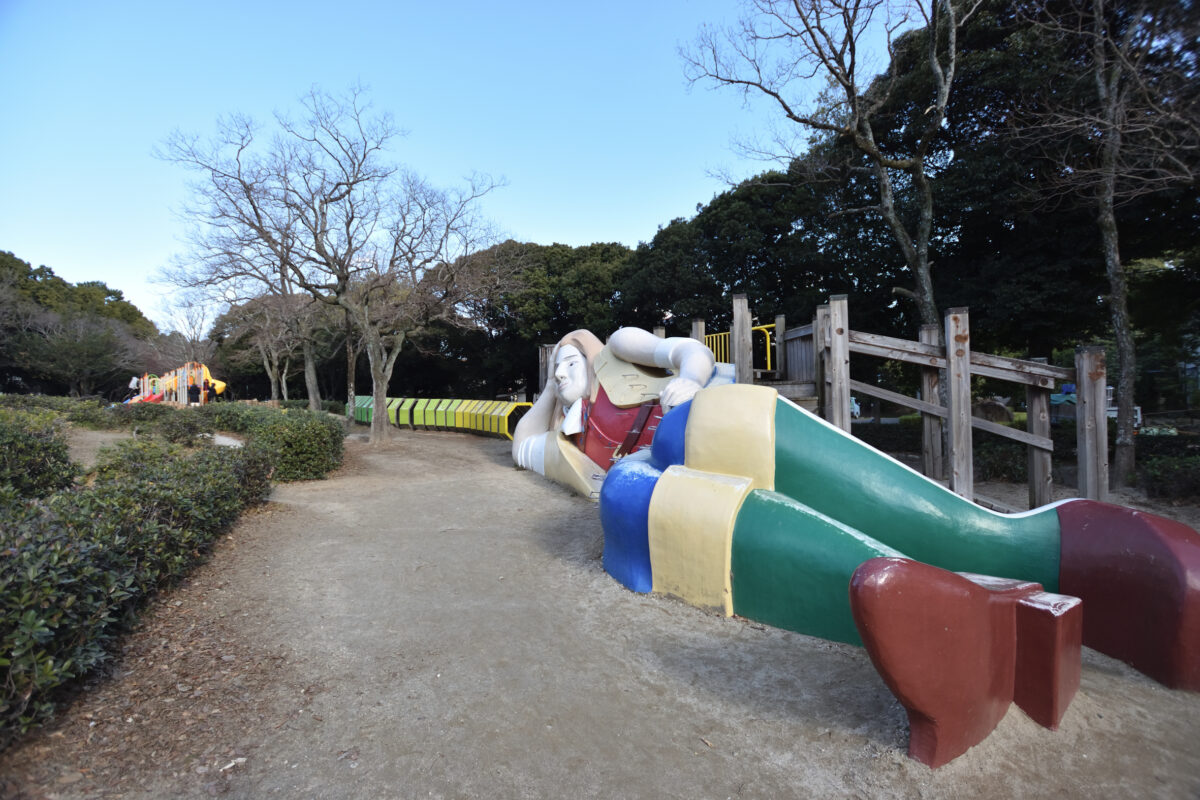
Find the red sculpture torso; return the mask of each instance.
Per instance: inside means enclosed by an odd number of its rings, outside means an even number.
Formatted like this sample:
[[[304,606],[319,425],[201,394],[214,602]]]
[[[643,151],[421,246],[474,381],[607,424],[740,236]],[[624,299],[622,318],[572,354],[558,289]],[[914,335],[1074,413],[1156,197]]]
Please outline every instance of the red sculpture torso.
[[[576,445],[598,466],[606,470],[621,456],[650,446],[659,421],[664,414],[660,404],[656,403],[622,408],[615,406],[601,385],[594,403],[584,402],[584,431],[571,437]],[[640,430],[628,445],[623,447],[640,418],[642,422]]]

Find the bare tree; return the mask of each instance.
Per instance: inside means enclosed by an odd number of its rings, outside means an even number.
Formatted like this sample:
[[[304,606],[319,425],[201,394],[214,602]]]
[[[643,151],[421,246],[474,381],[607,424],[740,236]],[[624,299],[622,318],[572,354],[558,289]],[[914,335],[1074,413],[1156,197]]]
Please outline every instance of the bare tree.
[[[179,288],[218,295],[228,304],[244,303],[268,293],[285,299],[300,293],[293,276],[299,268],[294,259],[296,237],[301,233],[291,209],[280,201],[281,175],[289,166],[278,144],[264,155],[256,149],[257,126],[251,119],[237,115],[219,120],[217,138],[208,142],[177,132],[169,138],[159,156],[199,172],[203,177],[191,183],[193,196],[183,213],[190,223],[190,251],[163,272],[163,279]],[[311,329],[303,327],[313,316],[303,315],[282,320],[293,327],[289,334],[299,341],[304,360],[304,374],[310,409],[319,410],[321,401]],[[272,378],[273,392],[278,383]]]
[[[312,303],[307,297],[299,295],[281,296],[268,293],[230,308],[225,317],[231,339],[249,345],[249,349],[235,350],[231,360],[240,363],[260,363],[269,380],[272,401],[287,400],[286,383],[290,359],[299,352],[301,343],[290,320]]]
[[[689,81],[710,81],[742,90],[748,96],[763,96],[778,107],[787,123],[796,125],[809,136],[823,132],[846,139],[867,160],[877,188],[878,203],[855,211],[879,214],[889,228],[915,281],[913,289],[897,287],[896,291],[915,300],[923,324],[939,323],[932,282],[930,246],[933,224],[933,198],[929,158],[946,115],[958,62],[957,35],[981,0],[751,0],[738,26],[724,31],[705,27],[692,47],[684,52]],[[926,108],[912,119],[903,151],[885,148],[877,138],[878,115],[888,102],[899,76],[891,69],[879,77],[867,65],[868,39],[879,28],[885,37],[888,57],[893,56],[897,33],[917,22],[923,23],[933,90]],[[798,138],[785,135],[774,143],[774,154],[789,161],[798,154],[787,143]],[[903,208],[902,194],[911,197],[912,208]]]
[[[1078,80],[1067,79],[1037,96],[1037,110],[1022,120],[1021,138],[1040,146],[1057,167],[1044,188],[1049,197],[1083,198],[1094,204],[1105,270],[1109,284],[1108,302],[1117,355],[1117,433],[1112,479],[1114,488],[1122,488],[1135,471],[1135,347],[1116,211],[1120,204],[1182,184],[1194,184],[1200,174],[1200,81],[1197,64],[1200,19],[1194,3],[1171,0],[1140,0],[1128,4],[1105,0],[1064,0],[1052,4],[1033,0],[1023,7],[1028,20],[1079,65]]]
[[[399,134],[388,115],[373,115],[361,88],[336,97],[313,89],[301,102],[303,113],[297,118],[277,117],[279,132],[263,154],[254,154],[254,126],[244,120],[226,124],[223,143],[207,150],[179,136],[169,144],[169,158],[204,171],[207,178],[198,189],[202,236],[200,281],[238,287],[245,281],[269,285],[274,292],[303,291],[319,302],[341,309],[354,331],[347,330],[348,401],[352,405],[355,344],[361,343],[370,361],[375,405],[382,410],[396,357],[410,336],[434,320],[471,325],[469,298],[502,285],[507,278],[498,269],[481,269],[471,253],[492,243],[491,231],[478,214],[478,201],[498,185],[485,176],[475,176],[461,190],[441,191],[385,159],[386,146]],[[376,414],[370,438],[376,443],[388,435],[386,414]]]
[[[195,292],[185,292],[175,296],[164,310],[170,315],[167,321],[169,332],[158,340],[156,347],[158,354],[157,362],[172,368],[187,362],[205,362],[210,360],[215,350],[215,345],[208,336],[218,307],[206,294]]]
[[[469,327],[479,323],[480,299],[496,296],[514,286],[517,265],[492,259],[487,261],[477,255],[497,240],[489,225],[479,217],[477,201],[495,186],[489,179],[474,178],[465,187],[448,191],[435,188],[414,174],[404,173],[389,201],[385,232],[378,249],[371,249],[372,265],[358,275],[344,304],[360,332],[372,373],[374,408],[383,408],[387,386],[400,351],[409,337],[436,322]],[[388,423],[384,414],[373,415],[372,441],[385,437]]]

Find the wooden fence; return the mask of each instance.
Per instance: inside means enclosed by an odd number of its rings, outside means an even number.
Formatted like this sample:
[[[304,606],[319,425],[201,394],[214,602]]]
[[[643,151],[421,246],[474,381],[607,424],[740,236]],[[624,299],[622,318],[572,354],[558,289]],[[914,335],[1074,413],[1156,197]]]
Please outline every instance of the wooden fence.
[[[971,431],[978,429],[1024,444],[1028,449],[1029,503],[1032,508],[1051,502],[1053,442],[1050,437],[1050,396],[1058,381],[1077,384],[1076,416],[1079,496],[1105,500],[1108,482],[1105,351],[1102,347],[1077,347],[1075,369],[1050,366],[1042,359],[1017,359],[971,351],[968,309],[949,309],[941,326],[924,326],[916,342],[849,329],[847,296],[838,295],[819,308],[811,324],[789,329],[783,317],[777,317],[766,342],[774,357],[774,371],[767,377],[793,384],[815,384],[821,416],[836,426],[851,431],[851,393],[873,397],[919,412],[922,417],[922,470],[930,477],[947,479],[952,491],[975,501]],[[1014,429],[972,415],[971,377],[977,375],[1002,380],[1024,388],[1027,410],[1027,430]],[[850,378],[850,354],[868,355],[921,366],[920,397],[911,397]],[[730,351],[739,382],[754,382],[754,372],[750,314],[745,295],[733,296],[734,323],[730,332]],[[705,341],[704,321],[693,321],[692,337]],[[979,497],[980,502],[1008,511],[995,501]]]
[[[1105,352],[1103,347],[1077,347],[1075,369],[1050,366],[1043,360],[1025,360],[974,352],[970,346],[969,314],[965,307],[947,310],[943,326],[923,326],[917,342],[850,330],[846,295],[838,295],[818,309],[809,337],[823,414],[827,420],[849,432],[851,391],[919,411],[923,420],[923,469],[930,477],[947,477],[951,490],[974,501],[972,454],[972,429],[982,430],[1026,445],[1028,452],[1029,501],[1032,508],[1052,501],[1051,461],[1054,445],[1050,437],[1050,398],[1057,381],[1077,384],[1076,418],[1079,496],[1102,500],[1107,496],[1108,479]],[[971,379],[975,374],[1024,386],[1027,406],[1027,431],[1011,428],[972,415]],[[852,353],[916,364],[922,368],[920,397],[911,397],[850,378],[849,364]],[[785,340],[804,350],[804,336]],[[949,434],[943,437],[942,427],[946,426]]]

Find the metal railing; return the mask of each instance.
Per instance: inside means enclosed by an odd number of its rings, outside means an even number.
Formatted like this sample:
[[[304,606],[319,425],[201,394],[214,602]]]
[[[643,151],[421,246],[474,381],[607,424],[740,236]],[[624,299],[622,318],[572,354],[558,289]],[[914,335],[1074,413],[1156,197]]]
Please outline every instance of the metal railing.
[[[730,331],[705,335],[703,343],[712,350],[718,362],[730,362]],[[763,335],[765,355],[765,371],[773,371],[773,365],[774,335],[775,323],[765,325],[755,326],[751,329],[752,339],[755,331]]]

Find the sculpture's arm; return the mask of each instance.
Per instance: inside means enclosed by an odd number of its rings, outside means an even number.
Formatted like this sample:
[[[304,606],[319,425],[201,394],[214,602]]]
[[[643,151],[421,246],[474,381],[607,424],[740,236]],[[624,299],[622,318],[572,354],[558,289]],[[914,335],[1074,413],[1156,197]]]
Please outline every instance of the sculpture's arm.
[[[550,382],[527,413],[519,420],[513,434],[512,453],[514,462],[519,466],[544,474],[544,451],[546,434],[550,432],[555,401],[554,382]]]
[[[614,355],[632,363],[669,369],[674,372],[675,377],[662,392],[660,399],[665,410],[687,401],[708,382],[713,373],[715,359],[710,349],[697,340],[680,337],[662,339],[647,331],[637,328],[621,328],[609,338],[608,345]]]

